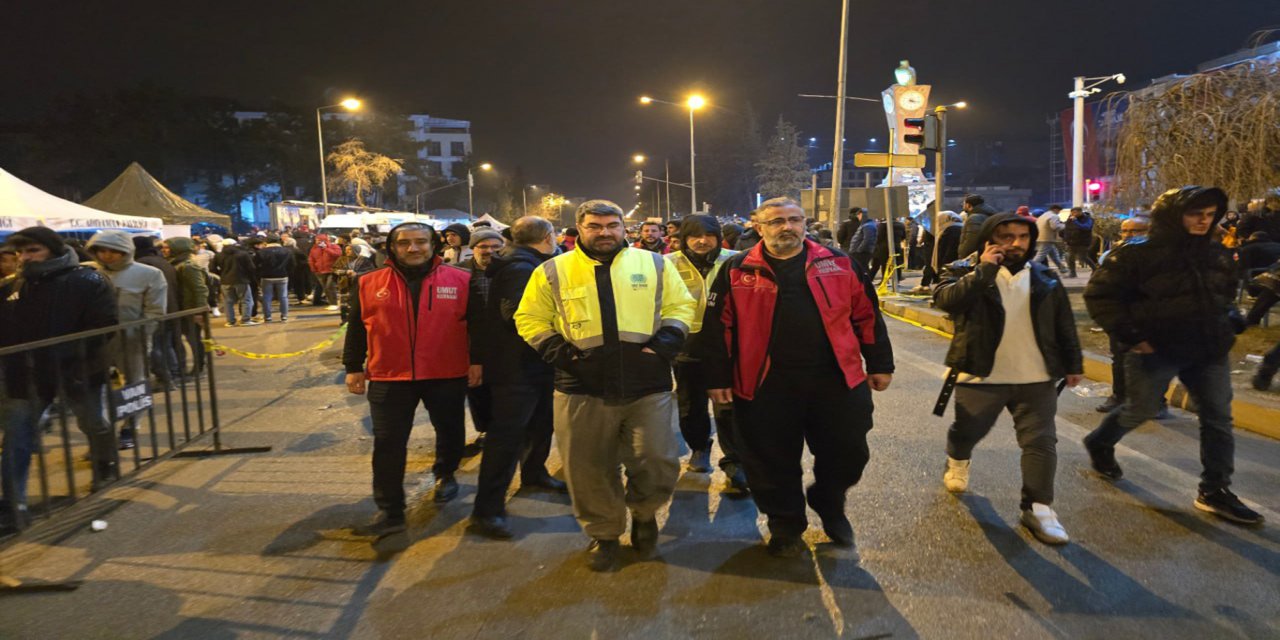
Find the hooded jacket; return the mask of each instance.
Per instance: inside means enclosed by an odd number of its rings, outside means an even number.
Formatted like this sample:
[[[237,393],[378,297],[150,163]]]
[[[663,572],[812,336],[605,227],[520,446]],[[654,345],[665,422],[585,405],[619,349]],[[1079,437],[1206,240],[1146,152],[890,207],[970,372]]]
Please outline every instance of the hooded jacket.
[[[123,252],[126,256],[119,266],[109,267],[95,261],[93,266],[109,280],[116,290],[117,307],[119,322],[124,323],[143,319],[156,318],[165,315],[168,301],[168,285],[163,273],[157,268],[138,263],[134,260],[135,250],[130,234],[122,231],[105,230],[97,232],[87,243],[86,248],[91,254],[95,248],[105,248]]]
[[[1063,225],[1062,236],[1063,241],[1070,247],[1089,247],[1093,241],[1094,220],[1088,212],[1081,212],[1081,216],[1071,215]]]
[[[213,264],[220,277],[221,285],[226,286],[249,285],[256,279],[256,268],[254,262],[253,255],[247,250],[238,245],[232,244],[224,247],[214,260]]]
[[[63,253],[42,262],[25,264],[16,276],[0,284],[0,348],[119,324],[115,292],[107,279],[93,268],[79,264],[77,254],[69,247],[63,247]],[[104,338],[89,338],[84,343],[84,351],[74,342],[38,350],[30,355],[18,353],[3,360],[5,388],[9,398],[30,398],[32,382],[41,397],[52,398],[61,372],[63,385],[85,380],[101,382],[105,368],[100,355]]]
[[[257,251],[255,260],[258,276],[262,278],[288,278],[294,267],[294,250],[276,243],[269,243]]]
[[[954,322],[955,332],[944,363],[954,370],[982,377],[990,376],[993,368],[996,350],[1005,332],[1005,311],[995,279],[1002,266],[980,262],[976,252],[944,268],[943,277],[934,294],[934,306],[948,314]],[[1020,222],[1030,230],[1031,240],[1023,269],[1030,270],[1030,321],[1048,373],[1055,379],[1083,372],[1083,359],[1069,298],[1065,288],[1056,275],[1046,267],[1033,261],[1038,233],[1034,222],[1013,213],[990,215],[974,240],[981,248],[991,239],[997,226],[1010,222]]]
[[[465,224],[455,223],[447,226],[441,236],[449,232],[455,233],[461,238],[460,246],[456,248],[448,245],[446,241],[439,244],[442,249],[441,255],[445,264],[456,265],[460,266],[471,258],[472,254],[470,247],[471,231]]]
[[[327,275],[331,273],[333,264],[342,253],[342,248],[332,241],[330,237],[324,234],[318,234],[315,239],[315,243],[311,246],[308,256],[308,263],[312,272],[319,275]]]
[[[135,250],[134,259],[139,263],[159,269],[165,277],[167,292],[166,313],[173,313],[180,310],[179,289],[176,271],[169,261],[165,259],[155,247],[155,239],[150,236],[137,235],[131,237]]]
[[[521,338],[516,328],[515,315],[526,287],[535,269],[551,257],[526,246],[515,245],[506,253],[494,256],[484,274],[490,279],[488,301],[477,328],[473,353],[484,368],[483,378],[487,384],[508,385],[551,385],[555,370],[527,343]]]
[[[177,294],[180,311],[206,306],[208,299],[208,282],[207,271],[193,259],[193,241],[189,238],[177,237],[166,241],[170,251],[169,260],[173,266],[177,275],[178,289]]]
[[[1239,330],[1243,328],[1234,305],[1239,281],[1235,262],[1230,251],[1212,239],[1212,233],[1193,237],[1183,226],[1182,215],[1192,205],[1216,205],[1215,226],[1225,213],[1228,198],[1221,189],[1189,186],[1164,192],[1153,205],[1151,231],[1146,238],[1135,239],[1111,251],[1090,280],[1083,295],[1089,314],[1100,327],[1126,347],[1146,341],[1160,354],[1199,361],[1220,357],[1229,351]]]

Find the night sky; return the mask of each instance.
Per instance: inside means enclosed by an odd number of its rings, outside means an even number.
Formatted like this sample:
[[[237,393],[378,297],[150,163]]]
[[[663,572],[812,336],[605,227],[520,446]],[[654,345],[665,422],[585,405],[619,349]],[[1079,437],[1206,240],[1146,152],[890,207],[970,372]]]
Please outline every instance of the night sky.
[[[437,2],[226,0],[218,2],[94,1],[11,2],[7,10],[0,123],[34,119],[53,97],[81,90],[108,90],[149,81],[207,95],[235,98],[251,108],[274,98],[303,107],[330,104],[349,92],[359,95],[373,108],[472,120],[476,157],[507,170],[521,165],[528,179],[572,196],[630,198],[631,154],[640,150],[654,156],[687,157],[687,112],[660,105],[640,107],[639,94],[678,100],[695,88],[731,111],[703,111],[698,118],[734,118],[749,101],[768,125],[781,113],[830,147],[834,101],[801,99],[796,93],[834,93],[840,0],[654,0],[638,2],[546,0]],[[950,119],[951,138],[992,137],[1047,146],[1045,116],[1067,106],[1072,76],[1123,72],[1135,87],[1164,74],[1193,71],[1196,64],[1238,50],[1256,29],[1280,26],[1280,3],[1275,0],[1017,1],[852,1],[848,94],[875,97],[888,84],[900,58],[909,58],[922,83],[933,84],[934,104],[965,99],[973,108]],[[877,105],[849,103],[847,136],[851,141],[885,134],[883,111]]]

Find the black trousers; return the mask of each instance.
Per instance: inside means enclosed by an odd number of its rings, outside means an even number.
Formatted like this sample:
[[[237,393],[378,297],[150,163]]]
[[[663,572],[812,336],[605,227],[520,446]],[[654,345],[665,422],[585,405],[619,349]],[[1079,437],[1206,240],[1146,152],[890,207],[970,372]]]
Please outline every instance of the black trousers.
[[[712,422],[708,407],[710,400],[707,394],[706,375],[701,361],[685,361],[677,360],[674,365],[680,429],[685,442],[692,451],[709,450],[712,443]],[[733,415],[731,406],[714,405],[716,426],[723,455],[718,465],[722,468],[738,462],[733,434]]]
[[[525,481],[542,477],[547,474],[545,465],[549,454],[553,431],[553,385],[549,382],[541,385],[491,385],[493,414],[486,436],[473,514],[478,517],[489,517],[505,515],[505,499],[518,463]]]
[[[472,418],[473,424],[477,432],[486,433],[494,415],[492,387],[488,384],[483,384],[477,387],[467,388],[467,404]]]
[[[374,500],[378,507],[389,515],[403,516],[405,508],[404,478],[407,453],[407,443],[419,402],[425,407],[436,434],[436,459],[432,470],[437,477],[454,474],[461,460],[465,443],[465,400],[467,385],[466,377],[452,379],[397,382],[371,381],[367,390],[374,438],[374,448],[372,460]]]
[[[784,536],[801,535],[807,527],[806,502],[820,515],[843,513],[846,490],[858,482],[869,459],[867,435],[872,426],[873,404],[869,385],[865,382],[850,390],[839,372],[825,373],[821,376],[788,374],[780,371],[772,371],[753,400],[735,399],[736,435],[744,470],[757,507],[767,515],[771,534]],[[815,480],[806,493],[803,489],[802,453],[806,442],[814,458],[813,471]]]

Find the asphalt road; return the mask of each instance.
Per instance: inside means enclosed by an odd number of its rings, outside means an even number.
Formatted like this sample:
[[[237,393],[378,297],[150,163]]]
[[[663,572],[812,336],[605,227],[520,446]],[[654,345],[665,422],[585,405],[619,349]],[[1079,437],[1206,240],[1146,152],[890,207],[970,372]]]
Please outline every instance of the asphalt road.
[[[74,534],[55,546],[29,540],[0,552],[0,575],[41,580],[84,579],[76,592],[0,597],[0,638],[831,638],[1280,638],[1280,443],[1238,431],[1236,492],[1262,509],[1270,522],[1254,530],[1227,524],[1192,509],[1199,463],[1196,425],[1187,415],[1131,433],[1118,454],[1127,479],[1113,486],[1090,473],[1080,439],[1101,417],[1091,409],[1099,400],[1063,393],[1059,411],[1058,513],[1074,542],[1058,549],[1037,542],[1018,526],[1018,453],[1007,416],[976,451],[970,493],[956,498],[941,489],[945,421],[930,414],[942,375],[943,338],[890,320],[899,370],[891,390],[877,395],[871,462],[862,483],[850,491],[847,509],[858,537],[855,550],[831,548],[811,514],[810,552],[798,560],[775,560],[762,551],[763,522],[750,500],[721,494],[724,476],[684,472],[671,506],[661,514],[660,557],[605,576],[587,572],[582,552],[586,544],[562,495],[517,492],[508,507],[518,536],[511,542],[487,541],[465,532],[480,458],[464,463],[461,497],[440,509],[421,497],[430,492],[431,432],[423,416],[411,444],[409,484],[415,501],[409,533],[374,544],[347,529],[371,516],[367,404],[342,389],[334,348],[287,360],[218,359],[219,395],[228,446],[272,445],[267,454],[164,462],[131,484],[106,493],[108,530]],[[334,332],[336,317],[298,314],[290,324],[218,330],[218,341],[253,351],[284,353],[318,342]]]

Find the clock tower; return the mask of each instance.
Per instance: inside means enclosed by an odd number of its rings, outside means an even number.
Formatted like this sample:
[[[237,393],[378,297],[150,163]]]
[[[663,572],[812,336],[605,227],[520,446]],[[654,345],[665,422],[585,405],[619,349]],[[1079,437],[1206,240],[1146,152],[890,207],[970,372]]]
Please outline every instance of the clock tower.
[[[930,86],[915,84],[916,72],[904,59],[900,67],[895,70],[896,83],[881,92],[888,125],[893,133],[888,151],[893,154],[915,155],[919,153],[918,145],[907,143],[903,137],[909,133],[903,130],[903,118],[922,118],[927,111]],[[892,168],[892,185],[907,185],[909,206],[913,215],[922,210],[935,196],[932,184],[918,168]],[[881,186],[888,185],[886,180]]]

